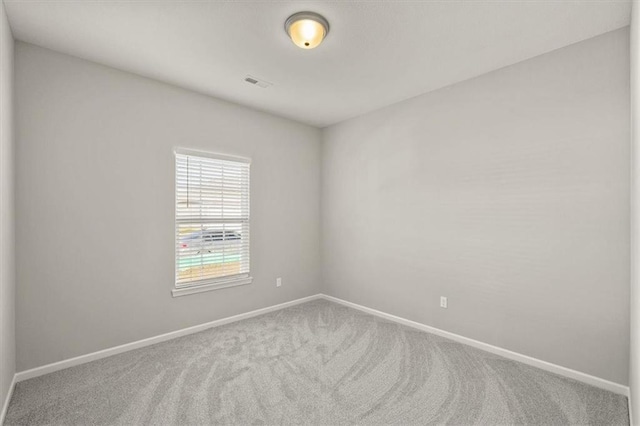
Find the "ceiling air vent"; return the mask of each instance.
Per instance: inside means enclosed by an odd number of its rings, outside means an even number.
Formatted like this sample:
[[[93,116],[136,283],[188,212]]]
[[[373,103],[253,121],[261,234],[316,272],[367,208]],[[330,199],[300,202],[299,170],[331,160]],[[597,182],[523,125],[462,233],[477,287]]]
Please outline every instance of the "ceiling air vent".
[[[250,75],[247,75],[244,79],[244,81],[251,84],[262,88],[266,88],[272,85],[272,83],[266,81]]]

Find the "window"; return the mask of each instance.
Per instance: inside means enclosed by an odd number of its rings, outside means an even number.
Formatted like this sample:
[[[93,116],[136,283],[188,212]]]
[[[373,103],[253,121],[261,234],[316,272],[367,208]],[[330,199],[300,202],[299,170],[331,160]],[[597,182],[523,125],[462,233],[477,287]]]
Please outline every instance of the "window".
[[[173,295],[177,296],[250,283],[251,279],[249,274],[250,260],[249,228],[250,224],[249,192],[250,178],[250,163],[248,159],[176,149],[175,155],[176,169],[176,222],[175,226],[176,234],[176,274]]]

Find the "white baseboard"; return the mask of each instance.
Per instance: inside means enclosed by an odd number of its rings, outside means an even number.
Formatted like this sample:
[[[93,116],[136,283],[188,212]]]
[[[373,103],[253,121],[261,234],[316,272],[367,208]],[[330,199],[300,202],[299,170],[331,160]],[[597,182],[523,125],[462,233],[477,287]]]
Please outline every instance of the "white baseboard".
[[[12,397],[16,382],[16,375],[14,374],[12,381],[3,405],[2,407],[2,411],[0,413],[0,425],[3,425],[8,409],[8,407]]]
[[[275,311],[320,298],[320,294],[306,297],[237,315],[190,327],[137,341],[64,360],[27,370],[19,372],[15,375],[14,381],[18,382],[33,378],[71,367],[128,351],[148,346],[183,336],[196,333],[211,328],[223,325]]]
[[[629,387],[584,373],[502,348],[423,324],[350,302],[329,295],[321,294],[322,298],[401,324],[437,335],[516,361],[532,366],[606,390],[629,397]]]
[[[447,338],[492,353],[566,377],[629,397],[629,387],[574,370],[482,342],[452,333],[433,327],[386,313],[324,294],[318,294],[307,297],[229,317],[145,339],[114,347],[50,364],[17,373],[14,377],[11,390],[13,391],[15,383],[117,354],[155,344],[215,327],[253,317],[317,299],[321,298],[331,301],[401,324]],[[1,426],[11,395],[9,394],[5,403],[0,420]]]

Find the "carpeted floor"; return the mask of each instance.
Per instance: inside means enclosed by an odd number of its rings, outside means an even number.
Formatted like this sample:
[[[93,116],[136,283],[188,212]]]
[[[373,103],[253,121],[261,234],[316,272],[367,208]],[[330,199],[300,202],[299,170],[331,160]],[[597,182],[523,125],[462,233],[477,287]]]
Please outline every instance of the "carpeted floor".
[[[570,380],[433,335],[392,323],[328,301],[317,300],[289,308],[68,369],[19,383],[10,404],[5,425],[74,424],[78,425],[111,424],[131,425],[138,424],[168,425],[203,424],[404,424],[502,425],[507,424],[574,424],[587,425],[628,424],[627,398]]]

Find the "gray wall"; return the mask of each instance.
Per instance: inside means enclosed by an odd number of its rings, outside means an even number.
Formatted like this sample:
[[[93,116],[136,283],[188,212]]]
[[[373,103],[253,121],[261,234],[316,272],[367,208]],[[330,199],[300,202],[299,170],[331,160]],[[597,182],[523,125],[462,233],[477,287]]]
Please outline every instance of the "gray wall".
[[[323,281],[328,294],[623,384],[628,381],[629,313],[629,30],[625,28],[383,109],[325,129],[323,147]],[[449,309],[439,309],[439,296],[449,297]]]
[[[19,283],[17,294],[17,355],[19,371],[320,292],[320,130],[27,44],[16,43],[17,182],[17,267]],[[252,285],[174,298],[169,294],[174,282],[174,160],[172,149],[176,146],[252,157]],[[283,287],[275,288],[276,277],[283,277]]]
[[[4,9],[4,4],[0,1],[0,410],[6,399],[15,371],[15,297],[14,202],[14,150],[13,127],[13,76],[14,58],[13,60],[14,43]]]
[[[640,414],[640,245],[640,170],[640,71],[640,8],[636,1],[632,5],[631,28],[631,46],[630,50],[631,64],[631,128],[632,134],[631,147],[632,151],[631,162],[632,167],[631,210],[631,240],[632,244],[631,255],[631,284],[630,307],[630,367],[629,376],[630,398],[629,404],[631,412],[635,414],[633,419],[637,425]]]

